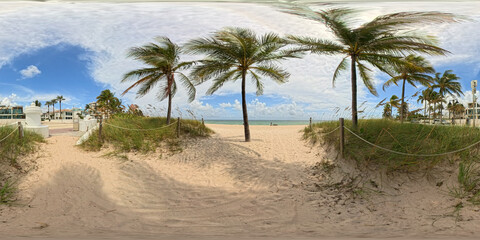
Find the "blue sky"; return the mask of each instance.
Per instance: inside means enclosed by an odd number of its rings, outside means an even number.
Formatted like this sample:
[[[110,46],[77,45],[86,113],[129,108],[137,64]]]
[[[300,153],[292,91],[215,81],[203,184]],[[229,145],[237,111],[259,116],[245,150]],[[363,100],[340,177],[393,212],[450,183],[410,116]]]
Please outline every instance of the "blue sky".
[[[125,56],[129,47],[140,46],[149,42],[156,36],[167,36],[177,43],[181,44],[193,38],[205,36],[223,27],[232,26],[249,27],[260,33],[275,31],[281,35],[290,34],[313,36],[330,39],[331,35],[322,25],[280,12],[268,5],[240,3],[170,3],[164,2],[142,3],[99,3],[31,2],[0,2],[0,91],[0,101],[4,104],[26,105],[35,100],[46,101],[62,94],[65,98],[62,107],[83,107],[86,103],[94,101],[96,96],[105,88],[111,89],[118,97],[128,85],[119,81],[125,72],[143,66]],[[332,88],[331,79],[332,73],[341,58],[337,56],[306,55],[303,59],[288,60],[281,64],[291,73],[290,82],[280,85],[265,79],[265,95],[256,97],[254,87],[249,87],[247,96],[250,119],[299,119],[336,117],[340,115],[349,116],[349,112],[344,110],[350,103],[351,92],[348,73],[339,77],[336,88]],[[437,2],[410,3],[396,3],[373,2],[345,4],[341,5],[363,10],[359,15],[360,21],[367,21],[378,15],[397,11],[416,10],[433,10],[451,12],[469,17],[472,20],[459,23],[423,26],[416,30],[438,36],[440,45],[453,53],[446,57],[427,57],[439,73],[451,68],[460,78],[466,95],[458,100],[465,102],[471,98],[470,80],[480,79],[480,34],[478,30],[480,15],[480,2],[468,2],[441,3]],[[210,85],[210,81],[197,87],[197,99],[189,104],[185,91],[180,91],[174,99],[174,115],[187,115],[187,109],[193,111],[196,116],[211,119],[241,119],[239,82],[228,84],[211,97],[204,94]],[[391,87],[384,92],[380,86],[387,80],[385,75],[377,73],[375,82],[380,96],[376,97],[368,93],[363,86],[359,86],[359,103],[365,102],[365,115],[378,116],[382,110],[373,108],[381,100],[401,93],[400,87]],[[135,103],[151,114],[165,114],[166,102],[158,102],[154,93],[136,99],[134,91],[121,97],[125,104]],[[419,90],[409,86],[407,90],[407,97]],[[413,99],[410,108],[421,107]],[[342,109],[334,116],[335,108]],[[191,60],[193,56],[186,56],[184,60]],[[332,7],[327,5],[318,8]]]

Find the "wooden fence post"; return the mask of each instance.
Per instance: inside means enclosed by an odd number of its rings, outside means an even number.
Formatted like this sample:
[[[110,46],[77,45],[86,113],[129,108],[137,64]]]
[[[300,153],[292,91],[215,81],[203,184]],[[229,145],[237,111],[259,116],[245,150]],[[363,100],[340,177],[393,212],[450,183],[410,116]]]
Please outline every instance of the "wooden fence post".
[[[203,116],[201,120],[203,127],[205,125],[204,122]]]
[[[102,126],[103,126],[102,122],[103,118],[101,117],[100,116],[99,129],[99,138],[100,142],[103,142],[102,133]]]
[[[23,139],[24,135],[23,127],[21,123],[22,122],[18,122],[19,137],[19,139]]]
[[[176,130],[177,138],[179,138],[180,134],[180,117],[178,117],[177,120],[177,130],[176,128],[177,132]]]
[[[341,157],[344,158],[344,118],[341,118],[339,119],[340,123],[340,149]]]
[[[310,129],[312,129],[312,117],[310,117],[309,124]]]

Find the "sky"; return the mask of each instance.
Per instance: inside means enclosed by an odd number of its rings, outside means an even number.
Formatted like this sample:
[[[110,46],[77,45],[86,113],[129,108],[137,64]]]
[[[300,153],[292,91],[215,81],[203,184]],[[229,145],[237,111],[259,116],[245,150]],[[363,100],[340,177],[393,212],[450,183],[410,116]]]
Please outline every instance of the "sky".
[[[271,4],[218,2],[104,2],[32,1],[12,2],[0,2],[0,105],[28,105],[36,99],[43,103],[62,94],[66,100],[62,102],[62,108],[84,107],[86,103],[93,102],[103,89],[110,89],[126,104],[137,104],[149,115],[165,115],[167,102],[158,100],[155,89],[144,97],[137,98],[134,90],[123,96],[119,95],[132,83],[121,83],[122,76],[127,72],[145,66],[136,60],[127,58],[127,51],[132,47],[141,46],[150,42],[157,36],[166,36],[180,45],[194,38],[205,37],[222,28],[231,26],[251,28],[259,34],[274,32],[284,36],[288,34],[333,39],[332,34],[321,24],[281,12]],[[350,111],[346,109],[351,103],[350,76],[347,72],[339,77],[334,88],[331,81],[333,73],[342,56],[307,55],[302,58],[284,61],[280,63],[291,75],[288,82],[280,85],[268,79],[264,79],[265,88],[263,96],[256,96],[254,86],[247,86],[248,118],[260,120],[303,120],[312,117],[317,120],[342,116],[349,118]],[[452,52],[448,56],[438,57],[425,56],[439,73],[449,69],[459,76],[465,95],[457,99],[464,103],[471,99],[470,80],[480,79],[480,2],[377,2],[324,4],[315,6],[320,9],[342,6],[358,9],[358,25],[379,15],[401,11],[440,11],[460,14],[468,19],[458,23],[427,25],[418,26],[415,30],[438,37],[440,46]],[[210,119],[242,119],[240,81],[226,84],[213,95],[205,95],[212,82],[208,81],[197,87],[196,99],[189,103],[186,92],[181,88],[173,100],[173,116],[192,117]],[[375,83],[379,96],[372,96],[361,83],[358,92],[361,117],[381,116],[382,108],[374,108],[381,100],[394,94],[401,95],[401,88],[394,86],[382,91],[382,85],[389,77],[375,70]],[[406,93],[411,109],[421,108],[415,99],[409,97],[422,88],[407,86]],[[200,56],[182,56],[184,60],[195,60]]]

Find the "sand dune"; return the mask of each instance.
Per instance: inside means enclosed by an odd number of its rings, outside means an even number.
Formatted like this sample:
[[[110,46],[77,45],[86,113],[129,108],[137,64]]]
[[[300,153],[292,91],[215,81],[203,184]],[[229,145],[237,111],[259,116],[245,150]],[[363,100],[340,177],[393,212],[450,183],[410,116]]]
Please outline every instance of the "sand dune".
[[[17,206],[0,208],[0,220],[1,232],[7,236],[71,237],[80,238],[103,237],[128,238],[171,238],[177,236],[211,239],[269,237],[277,239],[294,237],[313,238],[321,236],[367,237],[406,236],[451,236],[455,235],[472,236],[479,233],[480,216],[471,209],[460,217],[452,213],[458,201],[447,195],[447,182],[442,187],[437,187],[434,179],[422,177],[414,181],[400,181],[388,183],[395,186],[379,190],[379,194],[359,193],[355,195],[343,189],[348,182],[330,177],[314,167],[318,161],[335,161],[319,147],[312,148],[300,139],[302,126],[251,126],[252,142],[243,142],[243,126],[208,125],[217,132],[213,137],[189,142],[181,153],[173,154],[162,152],[146,155],[127,154],[128,159],[103,156],[107,151],[99,153],[86,152],[74,147],[77,137],[60,135],[49,138],[42,148],[44,156],[37,159],[36,170],[28,174],[20,183],[21,194]],[[453,180],[454,172],[436,176]],[[345,171],[346,165],[337,168]]]

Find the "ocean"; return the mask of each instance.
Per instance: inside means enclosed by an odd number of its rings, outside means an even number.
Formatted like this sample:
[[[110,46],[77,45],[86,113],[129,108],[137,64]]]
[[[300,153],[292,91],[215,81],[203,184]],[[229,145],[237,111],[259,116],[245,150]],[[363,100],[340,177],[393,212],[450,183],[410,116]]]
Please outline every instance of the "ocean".
[[[309,120],[249,120],[249,124],[252,125],[270,125],[270,123],[280,125],[307,125],[309,124]],[[243,120],[205,120],[204,122],[207,124],[216,124],[235,125],[243,125]],[[317,120],[316,122],[314,119],[313,123],[320,122],[321,122],[321,120]]]

